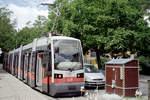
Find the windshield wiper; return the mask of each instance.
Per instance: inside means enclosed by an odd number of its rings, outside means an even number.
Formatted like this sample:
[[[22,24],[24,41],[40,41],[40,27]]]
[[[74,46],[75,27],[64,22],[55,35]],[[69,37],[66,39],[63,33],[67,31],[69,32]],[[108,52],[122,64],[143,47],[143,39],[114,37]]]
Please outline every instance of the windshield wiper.
[[[75,68],[68,68],[68,69],[71,73],[74,69]]]

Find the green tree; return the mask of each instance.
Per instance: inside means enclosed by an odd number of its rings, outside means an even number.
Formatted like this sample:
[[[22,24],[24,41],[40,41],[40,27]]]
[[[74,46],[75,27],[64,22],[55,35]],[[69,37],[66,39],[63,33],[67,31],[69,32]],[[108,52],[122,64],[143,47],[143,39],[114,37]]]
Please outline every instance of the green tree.
[[[8,10],[9,9],[4,8],[0,8],[0,48],[1,48],[5,51],[7,51],[13,48],[14,46],[14,44],[13,37],[16,32],[14,28],[14,26],[11,22],[10,19],[10,15],[13,13]]]
[[[18,48],[20,45],[25,45],[33,41],[34,38],[37,38],[47,35],[48,30],[47,29],[47,19],[43,16],[38,16],[38,19],[34,22],[32,27],[28,27],[28,24],[29,26],[30,22],[27,23],[27,27],[25,27],[18,32],[16,33],[15,37],[17,44],[16,44]]]
[[[114,56],[114,54],[119,54],[119,53],[124,57],[126,57],[126,52],[129,51],[132,53],[139,53],[143,47],[141,46],[143,45],[138,45],[139,40],[143,40],[142,43],[145,36],[149,36],[149,29],[146,22],[143,18],[144,12],[141,5],[138,4],[140,0],[136,0],[134,3],[136,6],[133,6],[133,3],[127,0],[75,0],[71,1],[65,0],[56,0],[56,4],[57,3],[62,5],[60,9],[61,14],[58,21],[57,22],[57,26],[56,30],[59,32],[72,37],[79,38],[82,42],[84,50],[85,52],[89,49],[94,49],[96,52],[97,57],[98,67],[101,68],[100,60],[100,56],[104,55],[103,54],[111,52],[112,56]],[[49,17],[51,20],[50,24],[54,19],[54,14],[52,14]],[[146,44],[149,44],[149,39],[146,40],[148,43]],[[51,10],[54,7],[50,7]],[[145,35],[142,38],[141,35]],[[147,47],[144,47],[144,51],[145,49]]]

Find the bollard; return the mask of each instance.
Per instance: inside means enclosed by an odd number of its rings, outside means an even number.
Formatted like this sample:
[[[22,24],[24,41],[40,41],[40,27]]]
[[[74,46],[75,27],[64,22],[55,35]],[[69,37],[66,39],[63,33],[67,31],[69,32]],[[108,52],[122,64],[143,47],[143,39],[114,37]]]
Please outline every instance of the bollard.
[[[85,91],[84,86],[81,86],[80,88],[81,96],[83,96]]]
[[[150,80],[148,80],[148,100],[150,100]]]

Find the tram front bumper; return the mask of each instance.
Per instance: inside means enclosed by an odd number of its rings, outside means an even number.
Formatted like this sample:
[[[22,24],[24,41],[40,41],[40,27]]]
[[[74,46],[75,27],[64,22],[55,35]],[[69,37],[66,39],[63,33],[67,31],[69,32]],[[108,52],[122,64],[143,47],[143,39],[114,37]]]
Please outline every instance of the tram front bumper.
[[[51,89],[54,94],[58,94],[65,93],[63,94],[68,93],[78,93],[83,92],[83,90],[84,82],[80,82],[82,83],[61,83],[53,84]]]

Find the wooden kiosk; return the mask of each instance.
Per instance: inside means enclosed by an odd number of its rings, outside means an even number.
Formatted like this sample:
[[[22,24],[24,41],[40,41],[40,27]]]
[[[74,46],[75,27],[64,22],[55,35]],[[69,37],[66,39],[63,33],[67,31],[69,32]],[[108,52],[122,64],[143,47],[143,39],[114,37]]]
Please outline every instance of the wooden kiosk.
[[[138,64],[139,66],[138,61],[139,60],[129,59],[112,59],[112,60],[105,63],[106,73],[106,91],[107,93],[111,93],[112,95],[112,93],[117,94],[121,96],[135,96],[135,93],[138,88],[138,82],[139,74],[138,67],[139,69]]]

